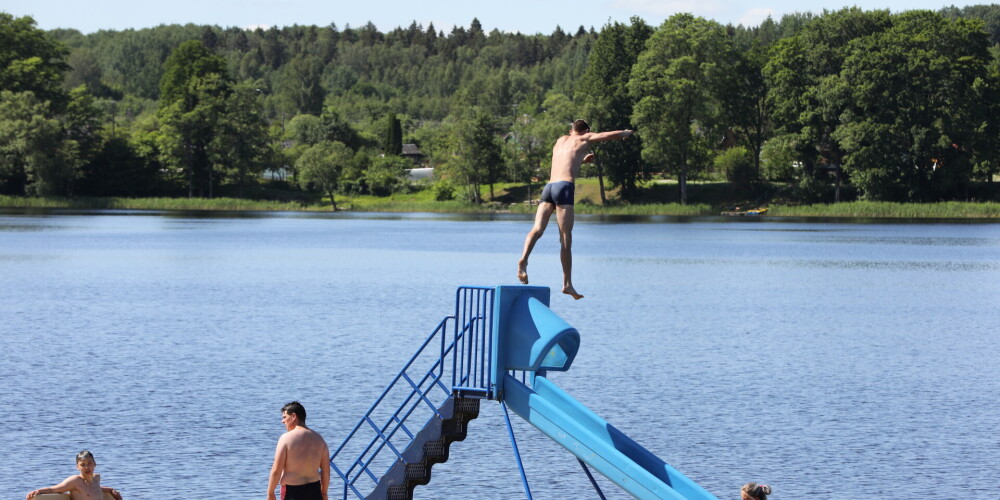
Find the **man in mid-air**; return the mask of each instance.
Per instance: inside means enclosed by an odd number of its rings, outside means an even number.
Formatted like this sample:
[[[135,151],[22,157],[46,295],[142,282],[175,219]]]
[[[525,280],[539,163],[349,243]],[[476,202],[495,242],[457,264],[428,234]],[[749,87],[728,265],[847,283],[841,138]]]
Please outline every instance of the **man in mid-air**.
[[[574,213],[575,178],[579,175],[581,165],[592,161],[594,156],[589,149],[590,143],[619,139],[623,140],[632,135],[634,131],[629,129],[610,132],[592,133],[588,124],[583,120],[576,120],[572,125],[569,134],[559,138],[553,148],[550,181],[544,188],[532,228],[526,238],[522,255],[518,264],[518,278],[522,284],[528,284],[527,268],[529,255],[538,239],[543,233],[553,212],[556,213],[561,245],[560,255],[563,271],[563,293],[570,295],[577,300],[584,298],[573,287],[571,278],[572,258],[571,250]]]

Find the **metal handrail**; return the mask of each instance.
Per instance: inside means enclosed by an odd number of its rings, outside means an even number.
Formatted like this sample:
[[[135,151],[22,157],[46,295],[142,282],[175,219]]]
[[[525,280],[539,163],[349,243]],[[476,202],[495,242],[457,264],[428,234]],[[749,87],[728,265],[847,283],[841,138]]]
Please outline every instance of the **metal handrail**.
[[[494,289],[487,287],[459,287],[456,293],[455,314],[444,318],[424,341],[332,454],[330,460],[331,468],[344,481],[343,496],[346,500],[350,491],[360,498],[365,497],[355,484],[361,477],[367,476],[377,485],[381,477],[371,470],[378,455],[388,448],[393,461],[404,461],[403,452],[417,433],[404,425],[417,409],[426,405],[430,410],[428,418],[444,418],[429,396],[436,386],[447,398],[459,391],[465,396],[478,397],[492,397],[493,391],[487,374],[491,373],[492,319]],[[364,427],[375,433],[362,450],[343,470],[334,462]],[[436,359],[417,383],[407,372],[437,336],[441,337]],[[405,381],[403,387],[410,386],[401,403],[389,403],[389,395],[401,380]],[[373,415],[380,406],[395,404],[395,409],[382,425],[375,422]],[[398,446],[390,442],[401,429],[408,439],[406,446]],[[449,356],[451,367],[451,387],[443,381]],[[448,332],[448,321],[453,321],[450,343]]]

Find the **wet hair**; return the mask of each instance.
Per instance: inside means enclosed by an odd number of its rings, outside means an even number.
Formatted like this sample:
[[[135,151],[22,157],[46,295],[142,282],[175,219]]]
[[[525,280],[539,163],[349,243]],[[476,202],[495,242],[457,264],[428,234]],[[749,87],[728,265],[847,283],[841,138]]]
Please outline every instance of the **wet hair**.
[[[83,450],[77,454],[76,459],[76,464],[88,459],[94,460],[94,456],[91,452],[87,450]]]
[[[294,401],[288,403],[283,406],[282,411],[283,413],[294,414],[298,417],[299,424],[305,424],[306,418],[306,411],[304,407],[298,401]]]
[[[753,482],[748,482],[741,488],[741,492],[756,500],[767,500],[767,496],[772,493],[770,486]]]
[[[581,119],[577,119],[572,124],[572,130],[578,134],[582,134],[588,132],[590,128],[589,124],[585,121]]]

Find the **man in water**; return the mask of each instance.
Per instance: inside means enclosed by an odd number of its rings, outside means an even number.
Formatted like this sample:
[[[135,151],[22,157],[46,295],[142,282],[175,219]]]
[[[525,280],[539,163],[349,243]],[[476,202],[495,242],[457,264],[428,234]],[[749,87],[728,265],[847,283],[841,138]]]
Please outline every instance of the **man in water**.
[[[553,212],[556,213],[561,245],[560,257],[563,270],[563,293],[570,295],[577,300],[584,298],[573,287],[571,279],[572,256],[571,251],[574,211],[575,179],[579,174],[581,164],[591,162],[595,156],[589,150],[589,143],[619,139],[623,140],[632,135],[633,131],[628,129],[610,132],[592,133],[588,124],[583,120],[576,120],[572,125],[569,134],[559,138],[553,148],[550,182],[544,187],[534,223],[525,240],[523,252],[518,264],[518,277],[521,283],[528,284],[527,265],[529,256],[535,244],[544,231]]]
[[[278,441],[268,487],[267,500],[275,500],[275,488],[280,483],[282,500],[327,500],[327,493],[330,477],[329,453],[327,444],[321,435],[305,426],[306,414],[304,407],[296,401],[286,404],[282,409],[282,421],[287,431]]]

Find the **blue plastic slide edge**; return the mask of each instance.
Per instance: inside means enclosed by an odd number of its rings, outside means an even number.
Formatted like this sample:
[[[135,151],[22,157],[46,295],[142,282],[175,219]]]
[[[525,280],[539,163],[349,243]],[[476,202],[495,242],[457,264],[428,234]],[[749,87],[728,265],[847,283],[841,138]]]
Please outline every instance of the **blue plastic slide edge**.
[[[536,375],[531,389],[512,376],[506,375],[504,380],[505,400],[509,408],[627,492],[640,499],[695,500],[718,500],[715,496],[632,440],[563,391],[545,377]]]

